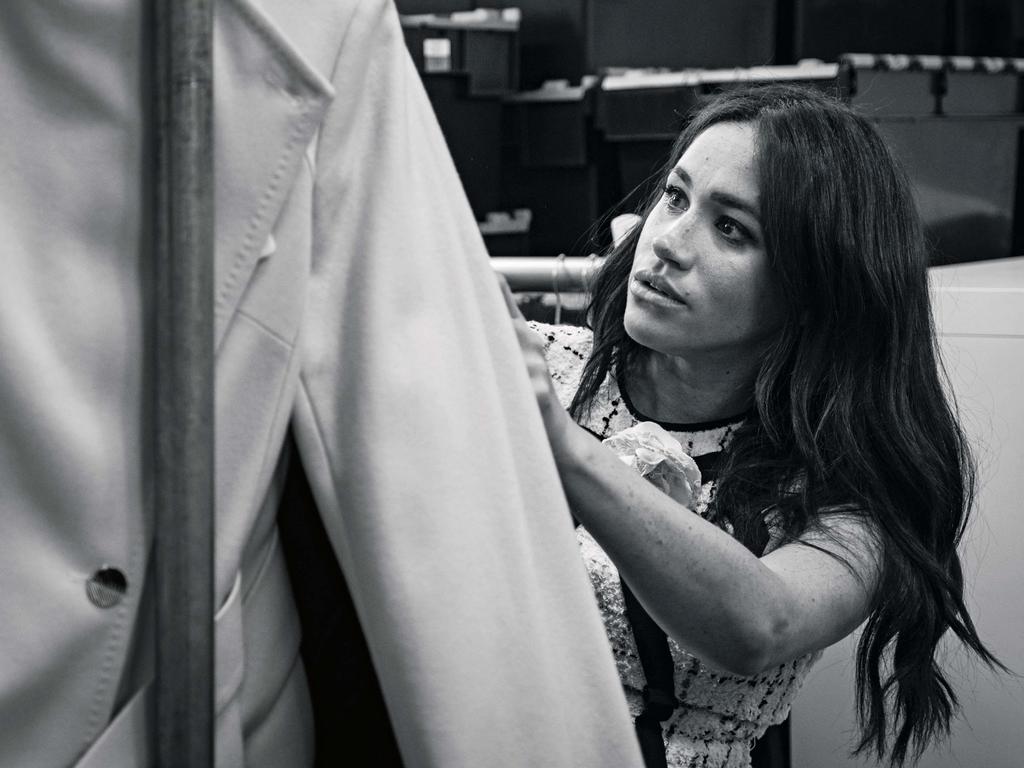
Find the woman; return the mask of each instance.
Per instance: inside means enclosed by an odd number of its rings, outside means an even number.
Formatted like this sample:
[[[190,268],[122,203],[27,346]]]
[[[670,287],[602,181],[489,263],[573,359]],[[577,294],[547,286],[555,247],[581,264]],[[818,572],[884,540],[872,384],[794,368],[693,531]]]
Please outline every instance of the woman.
[[[930,311],[922,233],[907,181],[869,121],[823,95],[794,87],[771,86],[726,92],[700,110],[677,139],[659,188],[642,211],[642,223],[611,251],[593,286],[588,329],[517,325],[565,491],[581,525],[580,538],[648,764],[715,767],[748,766],[750,745],[770,724],[782,721],[808,668],[821,650],[866,623],[857,653],[857,683],[862,729],[858,751],[873,751],[899,766],[948,729],[958,701],[935,659],[937,643],[948,629],[988,664],[999,665],[978,638],[963,601],[963,579],[956,549],[973,497],[972,465],[965,440],[942,386]],[[597,441],[643,421],[655,421],[678,438],[705,473],[701,494],[684,507],[640,477]]]

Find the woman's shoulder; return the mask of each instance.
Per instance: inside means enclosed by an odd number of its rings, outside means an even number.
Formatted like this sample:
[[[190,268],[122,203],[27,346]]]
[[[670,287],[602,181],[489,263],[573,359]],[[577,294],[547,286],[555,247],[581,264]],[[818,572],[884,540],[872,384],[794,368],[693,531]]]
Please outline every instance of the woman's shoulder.
[[[589,328],[567,325],[554,325],[533,321],[527,324],[544,338],[544,352],[550,368],[581,369],[589,358],[593,344],[593,333]]]
[[[593,344],[593,333],[589,328],[567,325],[553,325],[530,320],[529,326],[544,338],[544,353],[551,376],[562,404],[567,407],[571,401],[579,384],[585,364],[589,358]]]

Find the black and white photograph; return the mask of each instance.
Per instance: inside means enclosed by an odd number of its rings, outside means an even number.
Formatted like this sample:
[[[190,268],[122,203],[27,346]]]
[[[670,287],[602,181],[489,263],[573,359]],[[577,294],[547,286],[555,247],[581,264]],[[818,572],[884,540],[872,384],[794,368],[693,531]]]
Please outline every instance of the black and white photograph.
[[[7,0],[0,20],[0,768],[1023,768],[1024,758],[1024,381],[1024,0],[452,0]]]

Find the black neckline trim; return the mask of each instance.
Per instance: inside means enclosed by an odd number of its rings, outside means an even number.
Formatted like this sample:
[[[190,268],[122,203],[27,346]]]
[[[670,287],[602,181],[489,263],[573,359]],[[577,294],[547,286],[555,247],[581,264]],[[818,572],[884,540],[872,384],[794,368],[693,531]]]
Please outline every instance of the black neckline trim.
[[[619,393],[628,412],[638,421],[652,422],[669,431],[682,432],[692,432],[705,431],[739,423],[747,419],[755,413],[754,409],[749,409],[740,413],[723,418],[701,422],[683,423],[666,422],[648,416],[639,411],[634,405],[628,395],[621,372],[616,370],[615,378]]]

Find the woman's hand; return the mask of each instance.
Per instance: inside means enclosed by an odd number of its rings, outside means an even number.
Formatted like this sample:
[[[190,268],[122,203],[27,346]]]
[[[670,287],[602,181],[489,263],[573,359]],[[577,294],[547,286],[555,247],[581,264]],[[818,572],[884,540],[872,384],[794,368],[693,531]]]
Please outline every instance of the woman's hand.
[[[531,382],[543,419],[546,430],[556,461],[566,458],[570,450],[573,434],[578,428],[560,402],[548,369],[544,351],[544,339],[529,327],[518,306],[504,277],[498,274],[498,281],[510,313]]]

